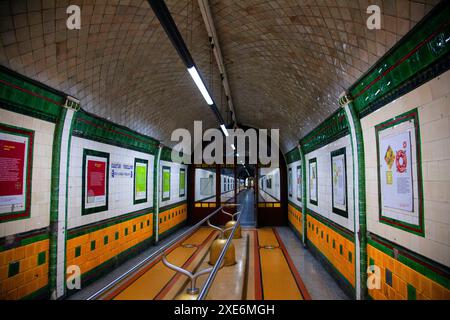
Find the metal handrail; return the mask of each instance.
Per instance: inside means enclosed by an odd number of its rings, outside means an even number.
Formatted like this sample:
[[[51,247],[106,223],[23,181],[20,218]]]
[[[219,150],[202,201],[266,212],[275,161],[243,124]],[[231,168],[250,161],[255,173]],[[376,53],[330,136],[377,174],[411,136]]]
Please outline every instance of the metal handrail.
[[[233,239],[235,233],[239,225],[240,217],[241,219],[241,214],[239,214],[235,224],[217,260],[213,268],[202,289],[197,299],[198,300],[202,300],[205,298],[208,293],[211,286],[215,278],[217,273],[221,266],[226,253]]]
[[[181,267],[175,265],[169,262],[166,257],[166,253],[164,253],[162,259],[163,264],[167,267],[177,272],[181,273],[190,278],[190,288],[187,289],[187,293],[194,295],[199,293],[199,289],[195,286],[197,278],[202,275],[209,273],[213,271],[213,267],[206,268],[195,273],[193,273]],[[224,238],[224,233],[234,228],[234,227],[225,228],[225,229],[219,227],[212,224],[211,223],[209,218],[207,221],[208,226],[220,232],[219,238],[223,240]]]
[[[195,285],[196,283],[196,279],[200,276],[204,274],[206,274],[212,271],[213,269],[212,267],[206,268],[195,273],[193,273],[187,270],[177,266],[169,262],[168,261],[166,255],[164,254],[162,258],[163,264],[169,268],[177,272],[179,272],[190,278],[191,282],[191,285],[187,292],[190,294],[197,294],[199,290]]]
[[[222,206],[222,213],[223,213],[231,217],[232,220],[230,221],[234,221],[234,217],[240,213],[242,212],[242,210],[240,211],[237,210],[235,213],[232,213],[225,211],[225,207],[233,207],[240,208],[241,206],[241,204],[228,204],[230,205],[226,205]]]
[[[161,254],[162,254],[181,239],[185,238],[189,235],[196,230],[207,221],[219,212],[222,208],[222,206],[220,207],[184,232],[179,236],[173,239],[150,255],[138,263],[126,272],[115,279],[107,285],[90,296],[85,300],[93,300],[111,288],[123,279],[146,263]]]
[[[223,239],[224,237],[224,233],[227,231],[231,230],[234,227],[231,227],[223,229],[219,227],[212,224],[211,223],[209,218],[207,222],[208,226],[209,226],[214,229],[220,232],[220,239]]]

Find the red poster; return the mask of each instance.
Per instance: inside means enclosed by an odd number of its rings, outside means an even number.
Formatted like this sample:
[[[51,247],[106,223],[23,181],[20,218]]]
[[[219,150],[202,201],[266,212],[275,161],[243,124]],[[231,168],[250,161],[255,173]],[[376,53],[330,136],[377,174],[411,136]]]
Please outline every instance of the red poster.
[[[0,196],[12,196],[23,195],[24,171],[25,151],[26,147],[25,143],[7,140],[0,140]]]
[[[93,160],[88,160],[87,169],[87,193],[88,197],[92,197],[103,196],[105,195],[106,187],[105,188],[106,180],[106,162]]]

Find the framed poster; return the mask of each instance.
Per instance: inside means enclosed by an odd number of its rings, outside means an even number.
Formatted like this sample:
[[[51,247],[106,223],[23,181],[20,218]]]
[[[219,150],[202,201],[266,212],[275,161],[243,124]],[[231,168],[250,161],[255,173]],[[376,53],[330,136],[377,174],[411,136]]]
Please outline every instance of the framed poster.
[[[296,169],[297,173],[296,175],[297,193],[297,200],[301,202],[302,200],[302,194],[303,190],[302,185],[302,169],[300,164]]]
[[[317,160],[318,159],[314,158],[309,160],[309,202],[314,205],[318,205],[318,175],[317,164]]]
[[[424,232],[423,211],[423,193],[421,167],[420,133],[418,119],[417,108],[411,111],[389,120],[376,126],[375,128],[377,144],[377,150],[379,198],[379,221],[423,236]]]
[[[348,217],[347,192],[347,182],[346,159],[346,147],[331,152],[331,166],[332,188],[332,209],[333,213],[340,215],[344,217]]]
[[[29,217],[31,204],[31,185],[32,167],[33,149],[34,131],[14,127],[0,124],[0,222],[4,222]]]
[[[184,197],[186,193],[186,172],[185,168],[180,168],[179,177],[179,195],[180,197]]]
[[[147,202],[148,178],[148,160],[146,160],[135,158],[134,167],[134,204],[144,203]]]
[[[171,168],[167,166],[163,166],[162,169],[162,199],[163,201],[168,200],[170,199],[171,175]]]
[[[288,173],[288,191],[289,197],[292,197],[293,194],[292,189],[293,189],[292,168],[289,168]]]
[[[83,151],[83,167],[82,190],[82,214],[85,215],[108,210],[109,171],[108,173],[109,163],[109,154],[102,152],[85,149]]]
[[[205,178],[200,178],[200,195],[203,197],[209,197],[214,195],[214,179],[212,174]]]

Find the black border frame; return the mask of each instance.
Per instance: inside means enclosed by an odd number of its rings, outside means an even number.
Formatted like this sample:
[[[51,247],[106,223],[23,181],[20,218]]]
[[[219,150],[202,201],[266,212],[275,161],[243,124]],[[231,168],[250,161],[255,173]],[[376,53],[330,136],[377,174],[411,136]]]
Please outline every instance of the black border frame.
[[[148,175],[149,171],[148,160],[145,159],[135,158],[134,163],[134,170],[133,189],[133,203],[134,205],[144,203],[148,201]],[[136,164],[138,163],[145,164],[146,166],[146,195],[144,199],[141,199],[137,200],[136,197],[136,176],[137,178],[136,171]]]
[[[343,217],[348,218],[348,177],[347,164],[346,147],[345,147],[335,150],[330,153],[330,159],[331,163],[330,164],[331,172],[332,202],[332,212]],[[345,211],[334,206],[334,197],[333,176],[333,158],[340,155],[344,155],[345,179]]]
[[[169,166],[162,166],[161,173],[161,197],[162,201],[165,201],[170,200],[171,190],[171,181],[170,181],[172,176],[171,173],[171,167]],[[169,170],[169,195],[168,197],[164,197],[164,170],[167,169]]]
[[[315,157],[316,158],[309,159],[308,164],[309,164],[308,169],[308,179],[309,203],[314,205],[317,206],[318,206],[319,195],[318,192],[318,185],[319,181],[318,176],[318,167],[317,158]],[[311,197],[311,187],[310,183],[311,179],[311,164],[312,164],[315,163],[316,165],[316,190],[317,200],[312,200]]]
[[[82,178],[82,213],[81,211],[82,216],[100,212],[107,211],[109,202],[109,190],[110,158],[110,154],[108,153],[95,150],[87,149],[83,148],[83,153]],[[106,171],[107,169],[106,176],[106,205],[92,208],[85,208],[86,193],[85,189],[86,187],[86,168],[87,156],[93,156],[106,158]]]
[[[303,186],[303,178],[302,165],[297,165],[296,168],[296,176],[298,180],[298,176],[297,174],[299,171],[300,168],[300,173],[302,176],[300,180],[300,184],[297,184],[297,192],[296,199],[300,202],[302,202]],[[301,195],[299,198],[299,193],[298,191],[299,185],[302,189],[300,195]]]
[[[186,179],[186,168],[182,167],[181,167],[179,169],[179,197],[184,197],[186,194],[186,184],[187,186]],[[184,172],[184,193],[181,193],[181,172]]]

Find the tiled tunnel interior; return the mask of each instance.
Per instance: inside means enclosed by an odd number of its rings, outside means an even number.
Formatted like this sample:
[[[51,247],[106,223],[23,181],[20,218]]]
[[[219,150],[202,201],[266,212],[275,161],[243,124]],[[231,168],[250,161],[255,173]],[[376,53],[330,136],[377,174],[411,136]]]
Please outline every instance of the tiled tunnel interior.
[[[169,260],[194,273],[213,261],[213,248],[231,219],[224,211],[240,212],[239,237],[232,241],[237,263],[220,271],[208,294],[210,299],[222,299],[221,283],[234,283],[233,300],[280,300],[341,299],[374,300],[450,300],[450,6],[448,1],[428,0],[257,0],[247,1],[225,0],[0,0],[0,300],[43,299],[85,299],[102,288],[99,299],[121,299],[171,300],[186,291],[188,279],[170,268],[158,253],[162,247]],[[274,168],[241,152],[239,143],[220,147],[222,160],[231,155],[231,162],[195,161],[198,148],[203,156],[208,149],[207,142],[195,140],[199,122],[202,130],[215,130],[226,138],[236,129],[249,130],[279,130],[279,141],[271,140],[280,161]],[[173,137],[177,129],[192,135],[193,152],[181,151]],[[368,28],[370,5],[380,8],[380,28]],[[223,227],[220,232],[205,223],[187,235],[185,231],[212,214],[211,224]],[[80,28],[69,28],[72,6],[79,8]],[[195,66],[206,89],[206,94],[189,74]],[[106,285],[120,273],[128,276],[113,286]],[[132,263],[156,255],[130,272]],[[174,153],[183,155],[184,162],[174,160]],[[197,283],[208,287],[204,277]],[[71,287],[79,281],[82,288]]]

